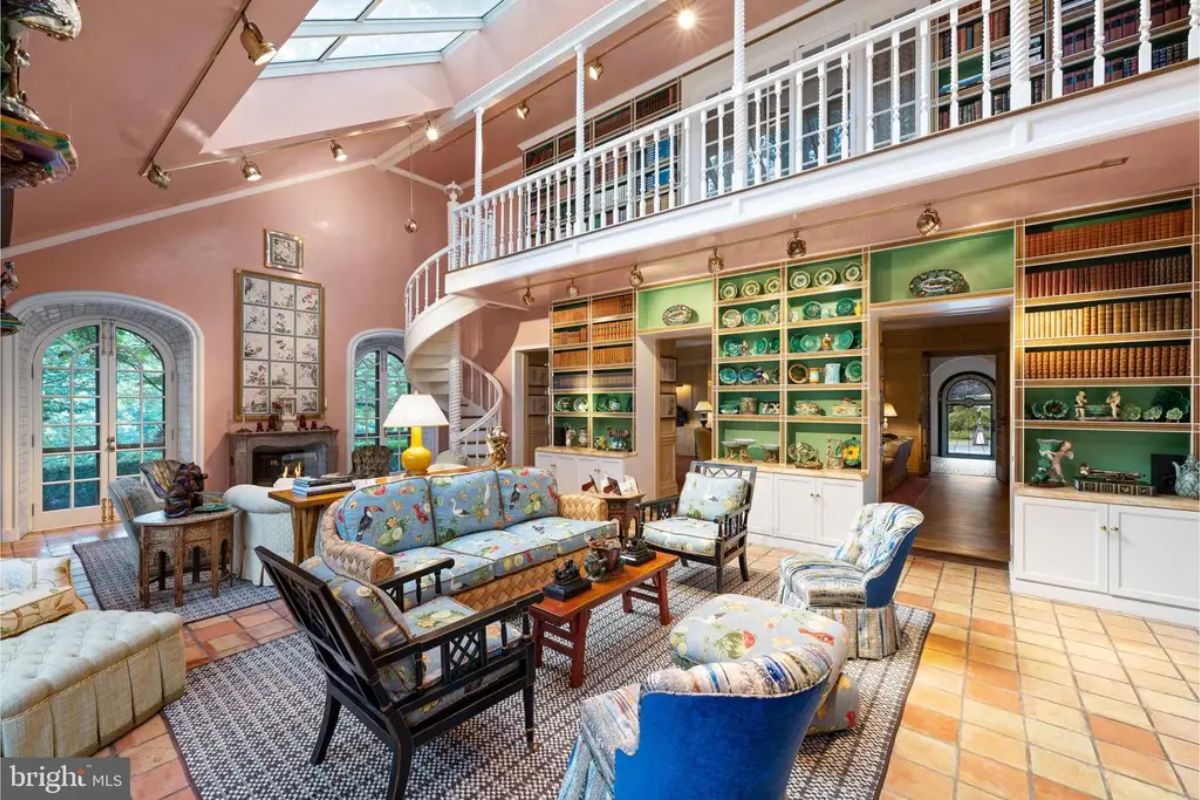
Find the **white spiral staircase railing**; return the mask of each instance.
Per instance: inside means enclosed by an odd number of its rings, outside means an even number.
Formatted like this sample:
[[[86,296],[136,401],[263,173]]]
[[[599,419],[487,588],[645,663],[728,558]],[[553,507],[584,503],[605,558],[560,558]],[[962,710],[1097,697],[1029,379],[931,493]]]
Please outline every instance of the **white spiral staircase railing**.
[[[448,449],[472,462],[482,461],[487,457],[486,432],[499,423],[503,402],[503,390],[499,381],[489,372],[461,354],[460,321],[485,306],[484,301],[458,296],[448,296],[444,293],[450,247],[444,247],[427,258],[410,276],[405,286],[406,348],[406,371],[413,390],[433,395],[446,413],[450,424]]]

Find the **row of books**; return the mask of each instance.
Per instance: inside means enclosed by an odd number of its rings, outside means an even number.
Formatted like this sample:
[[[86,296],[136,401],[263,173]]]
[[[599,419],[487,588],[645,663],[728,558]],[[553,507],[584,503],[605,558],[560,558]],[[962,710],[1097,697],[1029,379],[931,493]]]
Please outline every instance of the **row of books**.
[[[625,371],[615,370],[613,371],[607,371],[592,376],[592,383],[595,389],[612,388],[627,388],[633,386],[633,376],[632,371]]]
[[[1188,60],[1188,47],[1186,40],[1154,48],[1151,57],[1151,69],[1158,69]]]
[[[603,366],[621,364],[630,364],[633,360],[633,349],[631,345],[622,345],[618,346],[608,347],[592,350],[592,364],[598,366]]]
[[[1034,257],[1077,251],[1125,245],[1192,235],[1192,212],[1189,208],[1145,214],[1138,217],[1085,224],[1072,227],[1047,230],[1027,233],[1025,239],[1027,256]]]
[[[981,19],[959,25],[954,40],[957,46],[956,52],[960,54],[981,47],[984,39],[983,20]],[[1007,8],[989,13],[990,34],[989,41],[994,42],[1009,35],[1009,16]],[[950,58],[952,54],[950,29],[939,32],[938,41],[938,60]]]
[[[1152,28],[1172,23],[1186,17],[1188,12],[1186,0],[1152,0],[1150,4],[1150,19]]]
[[[552,366],[557,369],[570,368],[583,368],[588,366],[588,351],[586,350],[575,350],[559,352],[553,352],[551,356],[552,360]]]
[[[588,386],[588,377],[584,374],[555,374],[552,380],[554,391],[586,389]]]
[[[1191,260],[1188,255],[1171,255],[1148,258],[1129,259],[1116,262],[1035,272],[1026,272],[1025,277],[1025,296],[1034,298],[1165,285],[1190,282],[1192,278]]]
[[[1190,328],[1192,304],[1189,296],[1177,296],[1142,300],[1122,301],[1025,313],[1025,335],[1030,338],[1049,338],[1147,332],[1180,331]]]
[[[631,292],[619,295],[594,299],[592,303],[592,317],[602,317],[633,313],[634,307],[634,296]]]
[[[588,307],[585,301],[579,305],[563,308],[557,308],[552,310],[551,315],[551,324],[554,325],[566,324],[578,322],[586,322],[588,315]]]
[[[632,319],[607,322],[592,323],[593,340],[597,343],[631,339],[634,335],[634,323]]]
[[[586,327],[563,330],[558,330],[552,331],[551,338],[551,346],[564,346],[578,344],[586,344],[588,341],[588,330]]]
[[[295,479],[292,488],[293,493],[300,496],[312,496],[326,493],[348,491],[354,488],[352,476],[348,474],[335,473],[316,477],[300,477]]]
[[[1185,344],[1163,344],[1066,350],[1026,351],[1024,361],[1025,377],[1029,379],[1068,379],[1166,377],[1179,377],[1188,375],[1189,346]]]

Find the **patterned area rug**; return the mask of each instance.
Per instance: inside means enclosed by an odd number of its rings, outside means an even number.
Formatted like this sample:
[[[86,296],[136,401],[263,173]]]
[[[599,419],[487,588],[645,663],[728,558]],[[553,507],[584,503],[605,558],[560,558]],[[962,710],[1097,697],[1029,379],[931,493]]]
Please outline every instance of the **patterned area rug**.
[[[168,574],[164,590],[159,591],[157,581],[152,581],[149,608],[143,609],[138,598],[137,567],[129,555],[129,544],[117,539],[76,544],[74,548],[82,563],[100,607],[105,610],[147,610],[159,612],[174,612],[180,614],[185,622],[192,622],[277,599],[278,594],[272,585],[262,587],[236,577],[231,588],[227,578],[221,582],[219,598],[211,598],[208,569],[201,570],[199,582],[191,583],[190,558],[184,574],[184,605],[178,608],[174,606],[174,577]]]
[[[205,800],[277,798],[375,798],[384,796],[391,755],[350,713],[343,713],[324,765],[313,767],[308,762],[321,716],[325,682],[303,634],[296,634],[189,671],[187,693],[165,711],[196,789]],[[428,800],[537,800],[556,797],[578,724],[581,699],[638,681],[648,673],[667,666],[666,633],[650,604],[636,604],[634,614],[624,614],[614,601],[595,610],[588,631],[587,676],[581,689],[569,689],[567,658],[547,649],[536,687],[538,749],[530,754],[524,744],[520,696],[513,697],[417,750],[407,797]],[[898,608],[903,648],[891,658],[879,662],[851,661],[845,670],[859,681],[862,700],[858,727],[852,732],[808,738],[789,784],[788,798],[822,800],[878,797],[902,711],[933,616],[925,610]],[[709,567],[673,568],[669,588],[672,613],[677,620],[712,594],[713,572]],[[726,590],[771,598],[778,576],[755,571],[750,582]]]

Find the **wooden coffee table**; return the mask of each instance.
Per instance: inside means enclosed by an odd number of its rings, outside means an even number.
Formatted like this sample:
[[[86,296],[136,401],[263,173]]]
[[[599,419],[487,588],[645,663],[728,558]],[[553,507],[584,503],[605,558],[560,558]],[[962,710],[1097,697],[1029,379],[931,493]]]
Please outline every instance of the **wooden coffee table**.
[[[570,687],[576,688],[582,685],[585,672],[585,649],[587,629],[592,610],[603,603],[621,597],[624,612],[632,614],[634,598],[656,603],[658,607],[660,624],[665,626],[671,623],[667,590],[667,570],[680,560],[676,555],[656,553],[655,559],[641,565],[626,564],[621,571],[603,581],[593,583],[588,590],[564,601],[547,598],[531,607],[536,666],[542,666],[543,646],[571,657]]]

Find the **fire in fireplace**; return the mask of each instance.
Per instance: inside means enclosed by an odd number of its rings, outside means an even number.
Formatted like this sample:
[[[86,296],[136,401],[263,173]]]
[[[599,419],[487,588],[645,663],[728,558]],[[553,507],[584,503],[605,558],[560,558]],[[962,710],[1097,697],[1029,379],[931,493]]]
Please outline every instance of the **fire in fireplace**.
[[[302,448],[262,446],[255,448],[252,455],[252,480],[255,485],[271,486],[280,478],[292,478],[307,475],[319,475],[324,472],[323,457],[325,448],[321,444]]]

